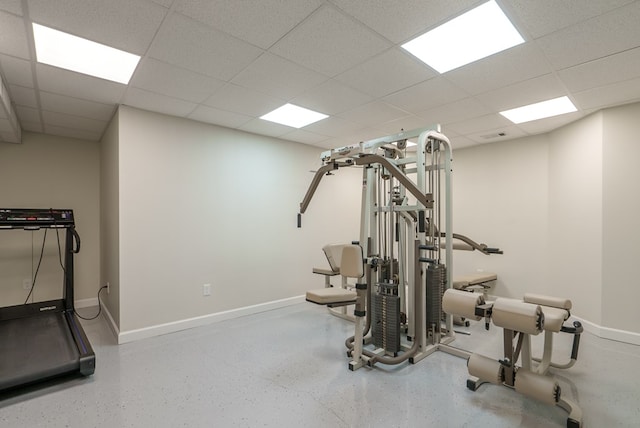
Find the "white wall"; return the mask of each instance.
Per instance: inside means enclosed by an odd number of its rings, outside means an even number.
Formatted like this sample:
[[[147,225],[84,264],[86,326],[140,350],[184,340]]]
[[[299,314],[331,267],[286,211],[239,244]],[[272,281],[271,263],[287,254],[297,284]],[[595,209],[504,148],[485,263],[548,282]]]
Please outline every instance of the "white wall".
[[[491,247],[498,247],[504,251],[503,255],[484,255],[478,252],[454,251],[454,275],[461,275],[478,271],[498,273],[498,280],[493,292],[498,295],[509,297],[520,297],[528,290],[549,291],[549,271],[546,260],[549,244],[547,237],[548,221],[548,137],[544,135],[455,150],[453,157],[453,228],[455,233],[466,235],[477,242],[484,243]]]
[[[494,291],[496,295],[518,297],[527,292],[543,293],[572,298],[573,314],[589,322],[594,332],[614,339],[640,343],[640,313],[637,309],[640,293],[636,278],[640,227],[638,222],[640,170],[637,160],[640,156],[638,137],[640,133],[640,104],[631,104],[599,112],[545,135],[461,149],[454,151],[454,230],[474,239],[504,248],[505,255],[486,257],[476,253],[455,252],[454,272],[460,274],[481,269],[498,272],[499,280]]]
[[[0,204],[4,208],[70,208],[74,210],[77,230],[81,237],[81,252],[75,256],[75,300],[96,299],[99,286],[100,253],[99,230],[100,217],[99,202],[99,145],[93,142],[26,132],[22,136],[23,144],[0,144]],[[34,264],[37,265],[44,232],[0,231],[0,298],[3,306],[24,303],[27,293],[22,288],[22,280],[32,276],[32,236],[34,244]],[[45,255],[37,281],[36,300],[47,300],[51,298],[61,298],[63,276],[58,260],[58,252],[55,232],[49,230]],[[64,245],[64,234],[60,234],[61,245]]]
[[[604,135],[603,146],[604,158],[603,225],[603,267],[602,292],[603,324],[611,328],[634,331],[640,334],[640,311],[637,306],[640,301],[640,289],[638,275],[640,232],[640,169],[639,165],[640,153],[640,103],[606,110],[604,114]]]
[[[322,286],[322,279],[310,273],[313,266],[325,263],[320,247],[328,242],[343,242],[358,238],[361,169],[342,170],[322,183],[303,221],[303,229],[296,228],[296,213],[312,176],[309,171],[320,166],[318,148],[124,107],[119,110],[119,250],[120,332],[126,332],[304,294],[307,289]],[[212,297],[203,297],[202,286],[207,282],[213,285]]]
[[[116,112],[100,143],[100,201],[101,213],[100,232],[101,246],[100,279],[102,285],[109,283],[108,293],[103,292],[102,297],[107,309],[115,324],[119,326],[120,318],[120,283],[119,260],[119,158],[118,154],[119,132],[119,112]]]
[[[573,314],[600,325],[602,321],[601,291],[602,285],[603,229],[602,225],[603,187],[602,148],[603,144],[602,113],[597,113],[550,133],[549,148],[549,185],[548,189],[549,209],[549,258],[544,269],[549,271],[549,280],[544,293],[570,297],[574,305]]]

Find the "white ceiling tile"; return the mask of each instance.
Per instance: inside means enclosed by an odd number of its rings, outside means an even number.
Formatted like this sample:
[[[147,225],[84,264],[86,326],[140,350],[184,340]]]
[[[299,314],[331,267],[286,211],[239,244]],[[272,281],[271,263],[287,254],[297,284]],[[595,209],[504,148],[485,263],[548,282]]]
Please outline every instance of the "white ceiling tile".
[[[519,124],[517,126],[525,132],[529,134],[539,134],[548,132],[575,121],[585,116],[585,112],[578,111],[575,112],[538,120]]]
[[[272,122],[257,118],[251,120],[238,128],[238,129],[249,132],[268,136],[279,137],[288,133],[289,133],[296,128],[290,127]]]
[[[38,106],[35,89],[29,88],[13,85],[9,85],[8,89],[10,93],[10,97],[13,102],[17,105],[27,106],[29,107],[38,108]]]
[[[0,11],[0,28],[2,32],[2,37],[0,37],[0,52],[9,55],[26,59],[30,59],[30,56],[25,28],[24,20],[21,18],[5,12]]]
[[[457,122],[491,114],[491,110],[474,98],[465,98],[454,102],[437,106],[419,113],[419,116],[425,118],[430,123],[438,123],[443,124]]]
[[[43,129],[42,124],[40,121],[36,122],[22,122],[21,120],[21,127],[23,131],[39,132],[39,133],[43,132]]]
[[[322,120],[309,125],[304,128],[305,130],[322,135],[326,135],[330,137],[336,137],[340,135],[346,135],[362,128],[362,125],[355,122],[349,121],[335,116],[331,116]]]
[[[534,44],[525,43],[448,72],[444,76],[450,81],[474,95],[552,72],[552,70],[541,51]]]
[[[640,78],[625,81],[590,89],[573,94],[573,98],[577,107],[581,110],[585,110],[597,108],[601,108],[624,104],[640,100]]]
[[[602,86],[620,81],[624,81],[640,77],[640,47],[562,70],[558,74],[569,90],[577,92],[596,87]]]
[[[459,122],[447,124],[446,128],[452,130],[461,135],[466,135],[483,131],[502,128],[513,125],[509,120],[498,114],[490,114],[488,115]]]
[[[637,1],[601,16],[596,17],[540,38],[536,41],[545,53],[552,65],[560,69],[583,63],[640,46],[640,33],[638,23],[640,19],[640,2]]]
[[[265,53],[243,70],[231,80],[235,84],[267,93],[282,99],[289,99],[327,80],[326,76],[320,74],[272,54]]]
[[[409,131],[414,129],[423,128],[437,123],[433,122],[428,122],[425,118],[414,115],[411,115],[406,117],[383,123],[379,125],[376,125],[376,128],[384,131],[388,135],[394,134],[398,133],[402,131]]]
[[[285,2],[281,0],[263,0],[252,2],[250,8],[237,0],[177,0],[175,4],[175,10],[181,13],[262,48],[267,49],[292,29],[302,20],[322,4],[322,0],[300,0]]]
[[[401,51],[397,48],[393,48],[363,63],[358,65],[335,77],[339,81],[376,98],[395,92],[436,76],[435,72],[408,54]]]
[[[527,135],[523,130],[514,125],[510,126],[506,126],[498,128],[490,129],[478,132],[466,134],[465,137],[480,144],[512,139],[523,137]]]
[[[449,139],[453,150],[471,147],[479,144],[464,136],[457,135],[452,137],[445,133]],[[455,150],[454,152],[454,159],[455,157]]]
[[[351,134],[347,135],[347,138],[350,144],[362,142],[384,137],[388,135],[393,135],[398,132],[394,132],[388,133],[376,128],[372,127],[364,127]]]
[[[174,1],[175,0],[151,0],[154,2],[168,8],[171,6]]]
[[[316,144],[317,146],[325,148],[330,149],[341,147],[354,143],[354,141],[344,137],[333,137]]]
[[[304,130],[298,129],[294,131],[283,135],[279,137],[291,141],[314,145],[320,142],[327,140],[329,137]]]
[[[475,96],[477,100],[496,111],[501,111],[555,98],[568,94],[565,87],[555,74],[548,74],[542,76],[507,86]]]
[[[120,101],[126,89],[125,85],[54,67],[41,64],[36,64],[36,73],[40,90],[64,95],[76,98],[105,103],[111,103],[115,104]]]
[[[411,115],[406,111],[401,109],[387,103],[380,101],[375,101],[370,103],[360,106],[340,114],[338,116],[348,121],[359,123],[366,126],[373,126],[379,124]]]
[[[539,0],[532,1],[530,0],[506,0],[506,2],[516,14],[530,35],[537,38],[612,10],[635,0],[575,1]]]
[[[181,117],[185,117],[194,110],[197,104],[136,88],[129,88],[126,92],[123,104],[149,111],[156,112]]]
[[[209,76],[224,80],[230,79],[256,59],[263,51],[258,48],[182,15],[177,13],[172,13],[166,20],[160,29],[148,53],[151,57]]]
[[[3,10],[9,12],[13,14],[22,16],[23,15],[21,3],[21,0],[2,0],[0,3],[0,10]]]
[[[45,125],[44,130],[45,133],[59,136],[73,138],[90,141],[99,141],[102,136],[103,132],[98,132],[88,131],[76,128],[68,128],[60,126],[50,125]]]
[[[42,112],[45,128],[46,130],[50,125],[63,127],[71,129],[76,129],[101,134],[109,123],[106,121],[98,120],[61,113],[44,110]]]
[[[371,127],[361,127],[353,131],[347,133],[343,133],[340,137],[331,137],[316,144],[314,144],[321,147],[332,148],[341,147],[354,144],[373,139],[383,137],[388,134],[385,131]]]
[[[385,0],[355,1],[351,0],[331,0],[344,11],[395,43],[405,42],[408,38],[418,35],[483,2],[483,0],[432,0],[428,1],[420,0],[405,0],[401,2]]]
[[[528,42],[440,76],[400,48],[399,44],[487,0],[369,0],[363,3],[346,0],[255,1],[213,0],[0,0],[0,68],[23,129],[96,140],[104,129],[96,123],[109,122],[117,104],[126,103],[149,110],[283,138],[324,147],[342,145],[418,127],[439,123],[462,144],[477,144],[485,134],[512,127],[525,134],[547,132],[595,110],[640,100],[640,1],[618,0],[583,2],[576,0],[497,0]],[[30,61],[30,20],[145,56],[129,85],[123,85]],[[581,111],[576,113],[515,126],[498,115],[497,111],[567,94]],[[300,130],[256,119],[288,101],[332,116]],[[47,123],[39,123],[46,113]]]
[[[0,117],[0,131],[7,132],[12,132],[14,128],[12,123],[10,120],[3,116],[4,117]]]
[[[434,78],[394,93],[383,98],[383,100],[409,112],[416,113],[441,105],[450,103],[468,97],[467,93],[444,78],[442,77],[436,77]]]
[[[361,24],[346,16],[332,7],[325,5],[319,9],[275,44],[269,51],[309,68],[332,77],[358,64],[390,47],[390,43]]]
[[[359,105],[373,101],[373,97],[362,93],[351,88],[335,80],[331,79],[313,88],[290,100],[291,103],[320,112],[331,115],[339,113],[353,108]]]
[[[114,113],[116,108],[114,104],[106,104],[89,101],[41,91],[40,98],[42,109],[45,110],[93,119],[105,121],[110,121]]]
[[[19,144],[18,137],[12,132],[8,132],[0,131],[0,143],[8,143]]]
[[[2,70],[7,84],[12,84],[27,87],[33,87],[33,75],[31,69],[31,62],[26,60],[6,55],[0,54],[0,67]]]
[[[29,0],[29,16],[35,22],[104,44],[136,54],[141,55],[146,52],[151,42],[167,12],[166,8],[148,1],[140,0],[85,0],[81,1],[73,0]]]
[[[4,132],[9,133],[13,132],[13,127],[11,123],[8,119],[4,118],[0,118],[0,132]]]
[[[201,103],[213,93],[224,85],[223,81],[172,65],[150,58],[146,58],[141,62],[131,80],[130,86],[180,99],[197,103]]]
[[[31,123],[36,124],[41,123],[41,120],[39,110],[35,108],[23,106],[16,106],[16,114],[21,124],[26,123]]]
[[[222,110],[202,105],[200,105],[186,117],[197,121],[224,126],[230,128],[237,128],[250,121],[252,117],[232,112]]]
[[[267,113],[286,103],[285,100],[262,93],[255,90],[232,84],[227,84],[216,92],[205,101],[205,105],[224,111],[229,111],[249,116],[258,117]]]

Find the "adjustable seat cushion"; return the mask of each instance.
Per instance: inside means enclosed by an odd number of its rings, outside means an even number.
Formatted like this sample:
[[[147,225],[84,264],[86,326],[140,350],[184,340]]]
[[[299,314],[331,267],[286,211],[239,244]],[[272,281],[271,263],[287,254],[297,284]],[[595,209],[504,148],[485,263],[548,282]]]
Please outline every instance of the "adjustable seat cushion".
[[[340,273],[343,277],[360,279],[364,276],[364,265],[362,249],[359,245],[340,245],[340,251],[341,255],[339,267],[340,267]],[[329,287],[325,288],[307,291],[306,296],[307,301],[323,305],[339,304],[349,302],[355,302],[357,296],[357,292],[338,287]],[[329,260],[329,255],[325,249],[325,251]]]
[[[355,302],[357,295],[355,291],[347,290],[342,288],[330,287],[328,288],[316,289],[307,291],[306,296],[306,300],[313,303],[324,305],[348,302]]]

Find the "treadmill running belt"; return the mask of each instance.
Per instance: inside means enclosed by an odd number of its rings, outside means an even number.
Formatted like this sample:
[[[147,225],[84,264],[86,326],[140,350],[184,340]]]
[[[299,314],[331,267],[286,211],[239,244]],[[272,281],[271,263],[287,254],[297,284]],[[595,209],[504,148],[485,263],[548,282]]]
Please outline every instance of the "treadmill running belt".
[[[63,312],[45,313],[36,316],[6,320],[0,323],[0,390],[4,390],[18,385],[22,385],[71,372],[79,368],[79,352],[72,336]]]

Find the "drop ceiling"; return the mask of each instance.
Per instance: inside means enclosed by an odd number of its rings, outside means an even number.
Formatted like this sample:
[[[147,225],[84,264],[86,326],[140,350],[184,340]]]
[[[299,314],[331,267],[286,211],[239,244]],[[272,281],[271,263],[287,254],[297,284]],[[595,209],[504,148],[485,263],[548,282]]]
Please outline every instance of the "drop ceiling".
[[[606,107],[640,101],[640,1],[618,0],[496,0],[524,38],[525,43],[441,75],[400,48],[403,43],[484,2],[476,0],[253,0],[0,0],[0,70],[22,130],[99,141],[119,104],[327,148],[335,147],[440,122],[456,148],[547,132]],[[31,22],[34,22],[143,56],[128,86],[36,63]],[[517,125],[498,115],[499,111],[566,95],[579,108],[577,112]],[[258,117],[288,102],[327,114],[331,117],[299,129],[264,121]]]

